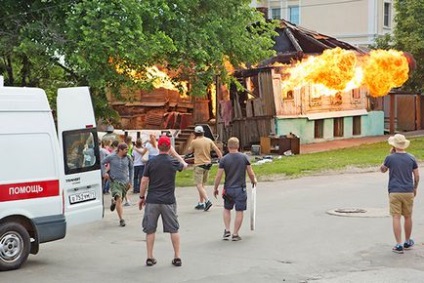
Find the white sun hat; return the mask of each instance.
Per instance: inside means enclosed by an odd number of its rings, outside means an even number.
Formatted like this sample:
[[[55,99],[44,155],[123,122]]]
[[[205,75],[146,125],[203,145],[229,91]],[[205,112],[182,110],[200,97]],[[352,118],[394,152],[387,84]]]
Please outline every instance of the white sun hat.
[[[404,135],[398,134],[395,135],[388,138],[388,143],[394,147],[397,148],[401,149],[405,149],[409,146],[410,142],[410,141],[406,139]]]

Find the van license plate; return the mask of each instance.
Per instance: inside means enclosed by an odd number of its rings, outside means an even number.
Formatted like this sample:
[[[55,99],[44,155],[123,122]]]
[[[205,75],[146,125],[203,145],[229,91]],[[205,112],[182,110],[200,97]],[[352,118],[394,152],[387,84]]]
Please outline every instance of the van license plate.
[[[96,199],[96,195],[94,191],[86,191],[88,192],[79,193],[71,195],[69,197],[70,204],[73,204],[88,201]]]

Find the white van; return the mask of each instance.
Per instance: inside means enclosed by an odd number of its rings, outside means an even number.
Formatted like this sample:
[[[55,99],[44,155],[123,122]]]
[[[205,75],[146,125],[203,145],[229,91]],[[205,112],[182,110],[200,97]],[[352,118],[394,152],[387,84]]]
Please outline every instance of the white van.
[[[57,129],[45,92],[36,88],[26,88],[4,87],[0,86],[0,254],[0,270],[10,270],[19,268],[26,260],[29,254],[38,254],[39,244],[64,238],[68,226],[103,219],[103,199],[102,194],[98,139],[93,108],[88,87],[59,89],[57,97]]]

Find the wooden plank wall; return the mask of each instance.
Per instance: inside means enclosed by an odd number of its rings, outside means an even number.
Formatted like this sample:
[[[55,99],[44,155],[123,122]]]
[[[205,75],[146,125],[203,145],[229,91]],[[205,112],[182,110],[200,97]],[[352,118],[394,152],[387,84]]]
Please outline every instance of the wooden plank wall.
[[[271,71],[264,71],[259,73],[259,82],[260,98],[262,102],[262,111],[263,115],[272,116],[276,115],[275,103],[274,98],[275,100],[275,95],[274,91],[272,73]],[[259,115],[254,115],[257,116]]]
[[[244,109],[241,108],[245,106],[239,104],[239,94],[235,93],[232,101],[233,107],[233,119],[229,127],[225,127],[222,122],[218,122],[217,132],[222,142],[226,143],[228,139],[233,136],[239,138],[241,148],[246,149],[250,149],[251,144],[260,144],[260,137],[269,136],[274,130],[274,119],[275,113],[274,90],[272,74],[270,70],[259,73],[257,77],[249,78],[244,78],[247,80],[246,85],[250,86],[250,80],[254,82],[254,87],[250,90],[255,97],[248,99],[246,102],[245,116],[243,116]]]
[[[261,117],[253,117],[235,120],[233,120],[230,127],[225,128],[223,123],[218,123],[218,133],[221,138],[222,142],[226,143],[229,138],[233,136],[237,137],[240,141],[240,145],[242,149],[248,149],[253,144],[260,144],[260,137],[269,136],[270,133],[273,126],[274,120],[272,116],[263,116]]]

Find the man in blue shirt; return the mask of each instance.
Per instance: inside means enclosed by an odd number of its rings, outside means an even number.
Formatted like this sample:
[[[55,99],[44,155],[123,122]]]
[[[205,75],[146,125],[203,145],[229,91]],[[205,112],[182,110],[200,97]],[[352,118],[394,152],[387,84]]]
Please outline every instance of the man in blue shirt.
[[[116,209],[120,221],[119,223],[121,227],[124,227],[126,224],[123,218],[123,213],[122,202],[125,198],[128,190],[132,187],[133,183],[133,176],[134,172],[133,163],[132,159],[127,156],[128,146],[124,143],[120,143],[117,148],[116,152],[113,153],[105,157],[101,162],[102,168],[102,172],[105,172],[103,176],[105,179],[109,179],[111,183],[110,187],[112,195],[112,202],[110,208],[111,212]],[[106,173],[105,167],[106,164],[109,164],[110,171]]]
[[[410,238],[412,230],[412,214],[414,198],[416,196],[419,179],[419,172],[417,162],[414,156],[405,151],[411,142],[400,134],[396,134],[388,139],[388,143],[392,146],[390,153],[385,159],[380,168],[382,173],[389,171],[389,179],[388,186],[390,205],[390,213],[393,219],[393,228],[396,244],[391,251],[402,254],[404,249],[409,249],[414,245],[414,241]],[[404,216],[404,225],[405,241],[402,245],[402,237],[401,216]]]
[[[224,208],[223,217],[225,229],[224,231],[223,240],[229,240],[231,236],[232,241],[237,241],[241,240],[239,233],[243,220],[243,214],[247,207],[246,176],[246,172],[249,177],[252,184],[256,185],[257,181],[248,157],[244,154],[238,151],[239,145],[239,140],[235,137],[231,137],[227,144],[229,153],[222,158],[219,163],[219,167],[214,184],[214,196],[216,197],[219,192],[218,188],[224,173],[225,173],[225,179],[223,193],[222,193],[224,200]],[[235,217],[233,235],[230,231],[231,211],[234,207],[236,212]]]

